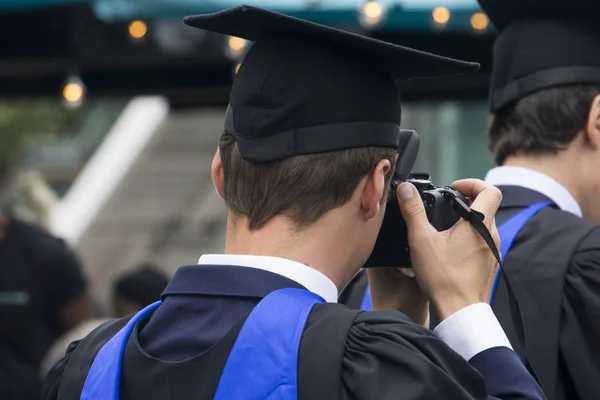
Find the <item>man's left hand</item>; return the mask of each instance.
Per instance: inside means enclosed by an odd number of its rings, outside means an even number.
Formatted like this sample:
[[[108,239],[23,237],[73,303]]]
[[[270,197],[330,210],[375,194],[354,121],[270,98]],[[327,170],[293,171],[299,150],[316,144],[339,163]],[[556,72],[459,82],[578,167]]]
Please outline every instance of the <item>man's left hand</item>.
[[[412,269],[402,268],[372,268],[367,270],[371,292],[373,311],[395,310],[403,313],[408,316],[416,323],[428,327],[429,325],[429,301],[423,293],[416,280]]]

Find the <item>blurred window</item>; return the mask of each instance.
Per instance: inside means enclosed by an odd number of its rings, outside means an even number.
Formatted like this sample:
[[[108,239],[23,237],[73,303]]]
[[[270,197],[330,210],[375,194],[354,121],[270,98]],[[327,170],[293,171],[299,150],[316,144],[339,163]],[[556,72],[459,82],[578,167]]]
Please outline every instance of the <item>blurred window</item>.
[[[487,128],[489,117],[488,105],[484,99],[479,101],[456,101],[434,102],[404,103],[402,107],[402,128],[415,130],[419,133],[421,140],[421,146],[415,170],[422,172],[429,172],[434,183],[441,185],[447,185],[457,179],[469,177],[484,178],[485,174],[493,165],[492,158],[487,148]]]

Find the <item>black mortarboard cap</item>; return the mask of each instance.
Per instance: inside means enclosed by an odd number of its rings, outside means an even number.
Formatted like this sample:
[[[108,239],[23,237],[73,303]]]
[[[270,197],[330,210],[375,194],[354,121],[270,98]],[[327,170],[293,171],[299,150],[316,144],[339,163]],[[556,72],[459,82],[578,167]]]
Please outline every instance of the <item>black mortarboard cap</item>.
[[[499,32],[494,48],[494,61],[490,93],[490,111],[495,112],[521,98],[541,90],[567,85],[584,84],[600,84],[600,26],[597,22],[600,11],[600,0],[478,0],[481,6]]]
[[[398,147],[400,142],[400,102],[394,78],[403,79],[440,76],[476,71],[478,64],[455,60],[392,44],[273,12],[249,6],[241,6],[218,13],[186,17],[184,21],[187,25],[219,33],[243,38],[255,42],[246,56],[233,85],[225,125],[226,131],[235,135],[241,154],[246,160],[258,162],[274,161],[293,156],[361,147]]]

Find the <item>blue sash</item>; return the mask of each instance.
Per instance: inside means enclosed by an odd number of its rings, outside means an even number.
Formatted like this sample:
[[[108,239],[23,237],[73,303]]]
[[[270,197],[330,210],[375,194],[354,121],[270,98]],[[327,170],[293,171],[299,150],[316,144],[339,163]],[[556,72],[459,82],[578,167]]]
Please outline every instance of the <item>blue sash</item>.
[[[518,234],[526,224],[532,218],[543,209],[554,204],[550,202],[541,202],[530,206],[515,215],[499,227],[498,229],[501,241],[500,251],[502,260],[503,263],[513,244],[514,240]],[[501,271],[499,267],[494,279],[489,302],[491,305],[494,298]]]
[[[158,308],[161,303],[160,301],[148,306],[137,314],[114,336],[104,345],[97,355],[86,378],[80,399],[83,400],[119,400],[121,367],[123,355],[128,339],[135,326],[138,322]]]
[[[214,399],[221,400],[241,399],[256,400],[270,399],[277,400],[297,400],[297,373],[299,345],[309,313],[315,304],[326,302],[319,296],[305,289],[279,289],[264,298],[249,315],[238,336],[223,371]],[[119,400],[120,376],[123,353],[129,337],[136,323],[156,309],[161,303],[157,302],[143,310],[132,318],[127,325],[102,348],[96,357],[88,374],[80,400]]]
[[[248,400],[297,400],[297,383],[298,349],[308,315],[315,304],[325,302],[322,298],[310,291],[298,289],[283,289],[272,293],[263,299],[252,312],[243,326],[225,366],[214,399],[219,400],[243,399]]]
[[[360,309],[364,311],[372,311],[372,306],[371,295],[370,286],[368,282],[366,288],[366,289],[362,300]]]
[[[510,249],[511,248],[515,238],[529,220],[535,216],[541,210],[553,204],[550,202],[540,202],[542,203],[537,203],[525,209],[514,216],[503,224],[498,229],[501,240],[501,246],[500,251],[503,263]],[[368,284],[361,305],[361,309],[365,311],[372,311],[369,285]],[[490,304],[492,303],[500,276],[500,267],[496,274],[492,288],[490,299]]]

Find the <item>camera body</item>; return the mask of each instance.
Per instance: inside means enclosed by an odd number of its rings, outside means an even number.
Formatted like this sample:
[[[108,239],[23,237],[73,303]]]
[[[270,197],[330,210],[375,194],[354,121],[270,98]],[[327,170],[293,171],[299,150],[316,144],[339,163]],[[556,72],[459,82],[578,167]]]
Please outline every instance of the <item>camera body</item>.
[[[461,218],[456,208],[456,202],[451,201],[452,198],[458,198],[466,204],[467,200],[460,193],[449,187],[437,187],[431,183],[428,173],[410,173],[415,161],[418,150],[418,135],[412,131],[404,132],[412,132],[399,155],[397,166],[392,179],[384,220],[372,253],[364,266],[365,268],[388,267],[399,267],[406,268],[411,267],[410,250],[408,244],[407,228],[399,208],[396,192],[399,185],[404,181],[412,183],[417,189],[423,201],[429,222],[440,232],[449,229]]]
[[[464,202],[467,202],[463,195],[450,187],[437,187],[431,183],[429,174],[425,173],[413,173],[407,182],[412,183],[417,189],[423,201],[429,222],[433,226],[439,231],[443,231],[452,227],[460,218],[454,207],[454,203],[449,200],[448,193],[453,193]],[[390,200],[388,206],[393,205],[398,207],[396,192],[397,188],[401,182],[394,182],[391,186]]]

